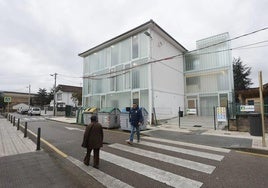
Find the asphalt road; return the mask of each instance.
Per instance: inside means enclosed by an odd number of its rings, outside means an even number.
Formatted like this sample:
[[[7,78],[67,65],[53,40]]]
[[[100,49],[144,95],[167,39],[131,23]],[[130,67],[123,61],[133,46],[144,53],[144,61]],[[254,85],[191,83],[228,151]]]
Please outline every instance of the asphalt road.
[[[159,149],[142,143],[129,146],[125,142],[129,136],[129,132],[125,132],[114,130],[104,130],[104,147],[101,149],[107,153],[110,158],[100,161],[100,171],[126,183],[134,187],[176,187],[185,180],[175,179],[182,176],[194,181],[201,182],[202,187],[255,187],[264,188],[268,187],[268,157],[261,155],[255,155],[233,151],[226,153],[205,149],[197,146],[193,147],[182,145],[179,146],[174,143],[165,143],[154,140],[147,140],[143,135],[142,140],[149,144],[161,144]],[[49,142],[68,155],[82,161],[85,155],[85,149],[81,148],[84,126],[67,124],[51,121],[33,121],[28,123],[28,128],[34,132],[37,132],[37,128],[41,127],[41,137]],[[222,147],[227,145],[231,146],[235,145],[246,146],[251,144],[251,140],[232,139],[219,137],[206,136],[202,137],[199,133],[186,134],[170,132],[152,131],[147,134],[154,138],[158,138],[188,142],[205,145]],[[186,160],[200,163],[215,168],[211,173],[200,172],[199,169],[195,170],[167,162],[162,160],[165,156]],[[205,152],[214,155],[221,156],[224,158],[219,161],[206,158],[202,156],[190,155],[190,150],[194,152]],[[175,152],[170,149],[176,147],[187,152]],[[163,177],[155,178],[154,177],[160,169]],[[119,159],[119,163],[111,162],[113,158],[111,154]],[[166,175],[169,177],[169,183],[161,182]],[[131,151],[123,151],[125,145]],[[152,159],[156,156],[160,156],[160,159]],[[135,170],[135,166],[139,166],[141,164],[140,168]],[[151,158],[150,152],[155,152]],[[144,173],[149,170],[151,169],[148,174]],[[193,169],[197,166],[193,164]]]

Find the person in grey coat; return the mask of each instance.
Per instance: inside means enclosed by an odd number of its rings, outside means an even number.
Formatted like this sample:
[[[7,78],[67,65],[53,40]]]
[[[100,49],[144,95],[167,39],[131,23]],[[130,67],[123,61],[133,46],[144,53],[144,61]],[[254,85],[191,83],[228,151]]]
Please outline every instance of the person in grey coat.
[[[99,167],[99,153],[100,149],[103,145],[103,131],[102,126],[101,124],[97,122],[97,116],[93,115],[92,117],[91,115],[91,122],[86,128],[84,134],[83,140],[82,147],[87,148],[87,152],[85,157],[84,160],[84,164],[88,166],[89,166],[90,162],[90,156],[92,149],[93,151],[94,159],[93,163],[93,167],[98,169]]]

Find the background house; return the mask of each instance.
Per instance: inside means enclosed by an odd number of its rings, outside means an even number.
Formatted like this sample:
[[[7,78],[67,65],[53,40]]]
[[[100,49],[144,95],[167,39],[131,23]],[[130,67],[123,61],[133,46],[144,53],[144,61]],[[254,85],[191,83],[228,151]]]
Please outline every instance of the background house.
[[[256,88],[251,88],[243,90],[241,90],[237,91],[239,102],[238,106],[241,105],[254,105],[254,108],[255,112],[260,112],[260,102],[259,87],[254,87]],[[263,85],[263,89],[264,107],[265,113],[268,113],[268,83],[267,83]]]
[[[72,95],[75,93],[79,95],[82,95],[82,87],[73,86],[65,85],[58,85],[56,88],[55,99],[56,99],[55,101],[58,107],[65,107],[67,105],[71,106],[76,107],[79,105],[79,101],[74,101],[74,99],[72,99]],[[50,106],[54,106],[54,102],[53,99],[50,103]]]

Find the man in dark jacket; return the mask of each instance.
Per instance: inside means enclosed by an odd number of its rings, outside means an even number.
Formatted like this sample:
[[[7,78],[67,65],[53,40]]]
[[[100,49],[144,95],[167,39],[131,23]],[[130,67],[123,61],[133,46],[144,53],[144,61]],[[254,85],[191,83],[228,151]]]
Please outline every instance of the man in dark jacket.
[[[133,103],[133,107],[130,109],[129,116],[129,121],[131,125],[131,132],[130,136],[129,141],[127,141],[128,144],[132,144],[133,143],[134,135],[134,134],[136,130],[137,136],[137,140],[139,143],[140,139],[140,125],[142,125],[143,119],[142,113],[137,104],[135,103]]]
[[[90,160],[90,155],[93,148],[94,159],[93,166],[95,168],[99,168],[99,153],[100,149],[103,145],[103,131],[102,126],[101,124],[97,122],[97,118],[94,114],[92,117],[91,115],[91,123],[86,127],[83,140],[82,147],[87,148],[87,153],[84,159],[84,164],[88,166],[89,166]]]

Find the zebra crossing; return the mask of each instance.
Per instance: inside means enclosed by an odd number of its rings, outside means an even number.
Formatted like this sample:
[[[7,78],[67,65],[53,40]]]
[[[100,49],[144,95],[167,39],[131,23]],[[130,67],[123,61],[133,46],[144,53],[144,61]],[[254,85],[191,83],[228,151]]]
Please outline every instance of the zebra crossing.
[[[20,122],[31,122],[38,121],[42,121],[47,120],[43,117],[22,117],[21,119],[20,117]]]
[[[100,152],[100,159],[106,162],[124,169],[132,173],[138,174],[169,187],[192,188],[197,188],[202,186],[204,184],[200,180],[188,177],[168,169],[169,168],[163,168],[159,165],[153,166],[144,162],[126,157],[130,154],[136,156],[138,156],[157,161],[160,163],[172,165],[172,168],[182,168],[186,169],[190,172],[203,174],[207,176],[211,175],[215,171],[216,167],[230,151],[227,149],[181,142],[155,138],[149,137],[143,137],[141,142],[133,144],[132,146],[126,144],[114,143],[107,146],[107,149],[102,149]],[[136,186],[128,182],[128,179],[118,179],[111,174],[105,174],[100,165],[100,170],[96,170],[91,167],[86,166],[80,161],[69,156],[68,159],[90,175],[106,187],[134,187]],[[192,160],[192,158],[200,159],[204,162],[199,162]],[[189,156],[190,160],[186,159],[185,156]],[[122,152],[128,154],[128,155],[122,155]],[[210,163],[211,160],[212,165],[204,163]],[[181,159],[180,155],[184,155]],[[109,183],[110,181],[115,183]]]

